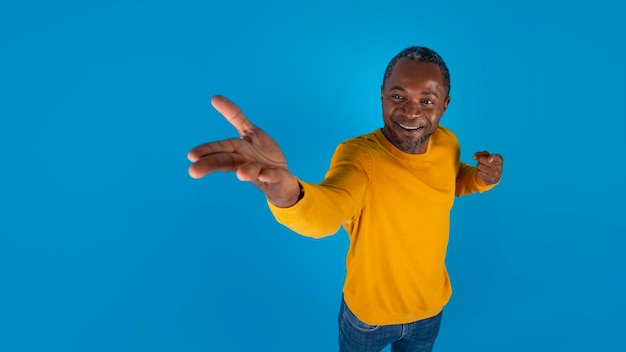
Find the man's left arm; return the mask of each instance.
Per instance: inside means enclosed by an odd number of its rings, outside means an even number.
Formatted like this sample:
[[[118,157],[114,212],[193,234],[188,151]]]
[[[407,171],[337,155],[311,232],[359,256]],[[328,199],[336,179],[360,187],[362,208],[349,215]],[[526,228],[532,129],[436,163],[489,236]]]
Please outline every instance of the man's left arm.
[[[503,168],[503,157],[498,154],[492,154],[486,151],[474,153],[473,159],[479,163],[474,167],[464,163],[460,163],[456,181],[456,195],[460,196],[473,193],[486,191],[494,187],[500,182]]]

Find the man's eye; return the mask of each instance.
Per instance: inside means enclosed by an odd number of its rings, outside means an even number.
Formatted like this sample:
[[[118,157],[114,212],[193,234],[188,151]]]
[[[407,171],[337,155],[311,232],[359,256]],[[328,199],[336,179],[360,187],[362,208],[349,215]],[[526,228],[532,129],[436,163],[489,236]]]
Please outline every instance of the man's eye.
[[[403,98],[402,96],[395,94],[390,96],[392,97],[392,98],[396,100],[402,100]]]
[[[431,100],[426,99],[422,99],[421,102],[423,104],[433,104],[435,103]]]

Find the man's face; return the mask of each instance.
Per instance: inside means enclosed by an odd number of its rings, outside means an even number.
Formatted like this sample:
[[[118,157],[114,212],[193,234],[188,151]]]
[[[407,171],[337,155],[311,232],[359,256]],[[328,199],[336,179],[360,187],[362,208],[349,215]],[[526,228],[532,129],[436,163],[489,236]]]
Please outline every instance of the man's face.
[[[441,117],[445,111],[450,101],[444,82],[443,75],[437,64],[428,62],[420,62],[407,58],[401,58],[395,65],[381,90],[384,124],[383,133],[388,140],[399,149],[409,154],[420,154],[426,151],[429,137],[436,131]]]

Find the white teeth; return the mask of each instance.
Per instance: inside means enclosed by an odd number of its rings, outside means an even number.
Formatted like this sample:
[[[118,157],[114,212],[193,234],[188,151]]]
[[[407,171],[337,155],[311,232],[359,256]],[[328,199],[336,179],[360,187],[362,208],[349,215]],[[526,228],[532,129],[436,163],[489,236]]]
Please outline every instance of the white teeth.
[[[399,125],[403,128],[409,130],[416,130],[422,127],[418,126],[407,126],[400,123],[397,124]]]

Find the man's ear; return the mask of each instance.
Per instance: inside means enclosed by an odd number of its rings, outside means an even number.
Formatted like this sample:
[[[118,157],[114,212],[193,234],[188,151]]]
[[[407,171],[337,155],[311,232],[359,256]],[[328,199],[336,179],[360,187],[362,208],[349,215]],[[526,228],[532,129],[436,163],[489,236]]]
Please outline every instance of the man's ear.
[[[381,93],[381,103],[383,99],[383,93],[384,85],[381,85],[380,91]]]

